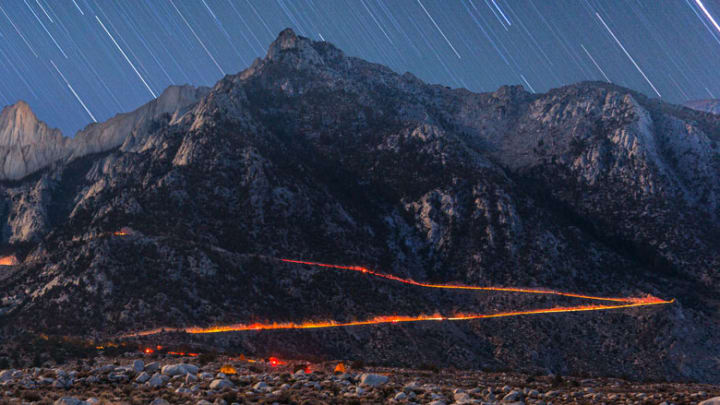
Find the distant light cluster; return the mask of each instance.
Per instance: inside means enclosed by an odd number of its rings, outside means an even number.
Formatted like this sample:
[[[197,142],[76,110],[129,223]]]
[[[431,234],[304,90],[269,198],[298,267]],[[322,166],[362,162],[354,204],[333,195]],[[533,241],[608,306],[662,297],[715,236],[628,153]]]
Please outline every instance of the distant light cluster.
[[[273,38],[286,27],[315,40],[332,42],[349,54],[387,65],[400,73],[408,71],[429,82],[489,92],[504,84],[520,84],[533,93],[584,80],[598,80],[616,83],[673,102],[716,97],[720,92],[720,3],[706,0],[355,0],[69,0],[0,0],[0,78],[0,104],[7,105],[22,99],[28,102],[41,119],[71,135],[91,121],[98,121],[135,108],[157,96],[170,84],[211,85],[225,74],[243,70],[257,57],[262,57]]]

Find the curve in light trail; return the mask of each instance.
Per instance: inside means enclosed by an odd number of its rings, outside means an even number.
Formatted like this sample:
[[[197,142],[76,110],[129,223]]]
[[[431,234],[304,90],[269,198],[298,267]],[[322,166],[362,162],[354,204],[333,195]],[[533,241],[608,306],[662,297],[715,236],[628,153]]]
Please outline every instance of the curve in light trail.
[[[617,298],[592,296],[551,290],[507,287],[488,287],[448,284],[440,284],[424,283],[374,271],[361,266],[347,266],[288,259],[277,259],[284,262],[360,272],[382,278],[420,287],[461,290],[473,290],[554,295],[600,301],[610,301],[616,304],[602,304],[559,307],[483,314],[479,313],[461,313],[450,316],[445,316],[438,314],[431,315],[403,316],[398,315],[380,316],[365,320],[345,322],[331,321],[308,321],[300,323],[291,322],[281,323],[260,323],[224,325],[207,327],[161,328],[127,334],[120,337],[139,337],[171,332],[179,332],[193,334],[201,334],[248,331],[316,329],[418,322],[435,321],[461,321],[545,314],[594,311],[619,309],[668,304],[672,303],[676,300],[664,300],[653,296]]]
[[[645,297],[603,297],[541,289],[509,287],[479,286],[473,286],[457,284],[437,284],[420,282],[410,279],[398,277],[390,274],[378,272],[361,266],[351,266],[290,259],[279,259],[280,261],[290,263],[345,270],[354,271],[390,280],[420,287],[444,289],[471,290],[505,292],[511,292],[531,294],[540,294],[561,296],[591,300],[617,302],[623,303],[654,304],[670,303],[674,301],[666,301],[656,297],[649,295]]]
[[[129,334],[122,337],[138,337],[171,332],[180,332],[192,334],[202,334],[249,331],[280,330],[318,329],[404,323],[435,321],[462,321],[544,314],[593,311],[619,309],[655,305],[669,304],[675,300],[667,301],[660,300],[656,302],[640,303],[629,303],[614,305],[591,305],[567,307],[557,307],[519,311],[503,312],[486,314],[472,313],[462,313],[449,316],[444,316],[439,314],[412,316],[379,316],[366,320],[345,322],[329,321],[311,321],[300,323],[289,322],[285,323],[263,323],[239,324],[215,326],[204,328],[197,327],[177,328],[161,328]]]

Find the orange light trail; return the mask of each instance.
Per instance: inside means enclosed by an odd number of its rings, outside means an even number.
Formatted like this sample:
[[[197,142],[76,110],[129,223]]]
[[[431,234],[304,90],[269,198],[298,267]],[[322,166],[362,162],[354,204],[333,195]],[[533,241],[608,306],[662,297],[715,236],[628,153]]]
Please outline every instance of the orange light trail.
[[[411,316],[379,316],[366,320],[345,322],[329,321],[311,321],[300,323],[289,322],[283,323],[259,323],[216,326],[205,328],[196,327],[180,328],[162,328],[130,334],[124,337],[134,337],[151,335],[166,332],[182,332],[190,334],[202,334],[251,331],[313,329],[319,329],[360,326],[435,321],[461,321],[509,317],[544,314],[579,312],[620,309],[656,305],[668,304],[675,301],[658,300],[651,302],[640,302],[615,305],[589,305],[565,307],[556,307],[518,311],[502,312],[486,314],[474,313],[461,313],[450,316],[444,316],[439,314]]]
[[[354,271],[402,283],[427,288],[466,290],[505,292],[511,292],[531,294],[540,294],[561,296],[591,300],[627,303],[670,303],[653,296],[639,297],[603,297],[564,292],[552,290],[510,287],[482,286],[474,286],[458,284],[436,284],[420,282],[410,279],[403,278],[389,274],[379,272],[360,266],[351,266],[330,264],[307,261],[287,259],[278,259],[284,262],[337,269]]]
[[[14,255],[10,255],[8,256],[0,257],[0,266],[14,266],[19,264],[18,260],[17,259]]]
[[[260,323],[223,325],[207,327],[161,328],[127,334],[122,337],[138,337],[170,332],[194,334],[253,331],[278,330],[316,329],[361,326],[433,321],[461,321],[545,314],[609,310],[669,304],[673,303],[675,299],[665,300],[653,296],[620,298],[612,297],[602,297],[540,289],[505,287],[487,287],[456,284],[436,284],[420,282],[374,271],[361,266],[348,266],[287,259],[278,259],[284,262],[360,272],[366,274],[419,287],[460,290],[465,290],[524,293],[529,294],[542,294],[569,297],[599,301],[610,301],[616,304],[600,304],[559,307],[481,314],[483,313],[460,313],[449,316],[444,316],[440,314],[411,316],[393,315],[378,316],[365,320],[342,322],[332,320],[326,321],[286,322]]]

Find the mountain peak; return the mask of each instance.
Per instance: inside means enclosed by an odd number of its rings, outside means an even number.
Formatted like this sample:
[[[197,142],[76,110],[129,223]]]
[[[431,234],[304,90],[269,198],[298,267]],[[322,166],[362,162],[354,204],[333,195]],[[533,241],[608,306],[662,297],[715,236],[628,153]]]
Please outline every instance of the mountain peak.
[[[275,59],[284,51],[298,48],[299,43],[304,39],[306,43],[310,41],[306,38],[297,36],[291,28],[286,28],[278,34],[278,37],[270,44],[267,54],[267,59]]]
[[[17,123],[20,122],[30,122],[34,123],[38,122],[38,118],[34,113],[28,103],[23,100],[19,100],[14,104],[6,106],[0,112],[0,119],[5,119],[12,120]]]
[[[17,145],[21,146],[45,142],[49,138],[62,138],[61,132],[58,129],[50,128],[43,122],[39,120],[27,102],[20,100],[14,104],[4,107],[0,113],[0,146],[12,146]]]

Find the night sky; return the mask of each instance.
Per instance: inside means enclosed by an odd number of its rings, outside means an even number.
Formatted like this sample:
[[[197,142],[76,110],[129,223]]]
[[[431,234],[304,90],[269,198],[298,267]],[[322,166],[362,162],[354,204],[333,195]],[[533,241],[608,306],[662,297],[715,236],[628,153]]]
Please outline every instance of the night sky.
[[[527,90],[539,92],[583,80],[607,80],[677,104],[690,99],[714,98],[720,96],[720,0],[307,0],[0,0],[0,105],[26,100],[40,118],[70,136],[93,120],[102,121],[120,112],[132,110],[154,98],[171,84],[211,85],[224,75],[242,71],[256,57],[264,55],[269,44],[283,28],[290,27],[303,36],[334,43],[346,53],[386,65],[400,73],[410,71],[425,81],[478,91],[492,91],[504,84],[522,84]]]

